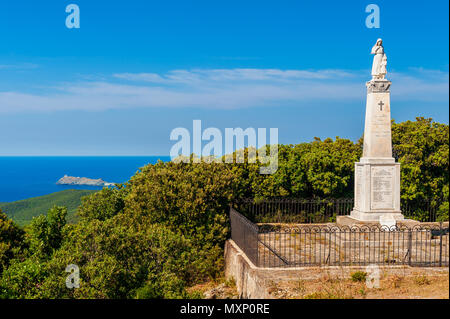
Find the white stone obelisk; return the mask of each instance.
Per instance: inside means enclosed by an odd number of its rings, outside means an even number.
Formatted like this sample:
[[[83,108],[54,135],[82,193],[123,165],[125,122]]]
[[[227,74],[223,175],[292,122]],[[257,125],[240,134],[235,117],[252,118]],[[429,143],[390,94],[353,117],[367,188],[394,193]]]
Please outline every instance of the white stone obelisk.
[[[360,162],[355,163],[355,205],[350,217],[360,221],[378,222],[382,220],[404,220],[400,207],[400,163],[396,163],[392,155],[391,123],[390,106],[390,90],[391,82],[385,79],[387,59],[382,44],[382,40],[378,39],[377,43],[372,50],[372,54],[375,54],[372,70],[372,80],[366,83],[367,89],[367,95],[363,152]]]

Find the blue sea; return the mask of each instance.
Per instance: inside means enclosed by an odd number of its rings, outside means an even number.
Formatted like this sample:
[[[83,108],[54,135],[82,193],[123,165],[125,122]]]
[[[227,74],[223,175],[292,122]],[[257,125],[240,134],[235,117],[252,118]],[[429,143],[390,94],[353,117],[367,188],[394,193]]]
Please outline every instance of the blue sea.
[[[100,189],[103,187],[84,186],[56,185],[56,182],[65,175],[96,179],[100,178],[107,182],[116,183],[123,183],[127,181],[142,167],[148,164],[154,164],[159,160],[165,161],[170,161],[170,156],[148,156],[146,157],[0,157],[0,202],[10,202],[48,194],[67,189]]]

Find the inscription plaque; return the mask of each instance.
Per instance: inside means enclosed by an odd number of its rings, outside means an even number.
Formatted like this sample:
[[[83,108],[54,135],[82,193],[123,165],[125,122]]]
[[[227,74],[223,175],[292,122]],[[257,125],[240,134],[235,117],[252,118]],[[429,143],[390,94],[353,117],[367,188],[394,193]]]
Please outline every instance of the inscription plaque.
[[[379,166],[371,167],[371,209],[394,209],[394,199],[393,195],[394,191],[394,167]]]

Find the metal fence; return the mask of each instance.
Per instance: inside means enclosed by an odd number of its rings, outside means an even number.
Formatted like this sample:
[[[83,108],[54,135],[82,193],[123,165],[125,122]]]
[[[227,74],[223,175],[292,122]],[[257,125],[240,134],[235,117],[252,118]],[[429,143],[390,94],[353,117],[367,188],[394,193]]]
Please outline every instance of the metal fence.
[[[231,237],[236,244],[244,251],[247,256],[254,264],[258,265],[259,255],[259,233],[258,226],[252,223],[252,222],[232,208],[230,210],[231,233]]]
[[[353,199],[285,199],[271,199],[256,201],[253,199],[242,199],[234,204],[235,208],[250,219],[258,223],[278,223],[282,222],[287,223],[318,223],[335,221],[336,216],[341,215],[349,215],[354,205]]]
[[[258,201],[253,199],[242,199],[234,203],[234,207],[241,213],[253,221],[259,223],[323,223],[336,221],[336,216],[345,215],[349,215],[354,206],[354,198],[332,199],[298,199],[282,198],[280,199],[266,199]],[[432,200],[412,201],[402,200],[401,206],[402,212],[405,217],[417,220],[423,222],[435,222],[438,218],[438,214],[442,201],[440,200]]]
[[[428,199],[426,200],[401,200],[401,210],[405,217],[423,222],[433,222],[437,221],[442,218],[439,213],[443,213],[444,209],[442,205],[444,201],[443,199]],[[446,221],[448,218],[448,210],[447,215]]]
[[[436,266],[449,266],[448,222],[416,226],[411,228],[395,226],[391,228],[365,225],[350,227],[342,227],[331,225],[297,225],[255,224],[232,207],[230,213],[232,238],[254,264],[259,267],[289,267],[331,265],[355,266],[372,264],[385,265]]]

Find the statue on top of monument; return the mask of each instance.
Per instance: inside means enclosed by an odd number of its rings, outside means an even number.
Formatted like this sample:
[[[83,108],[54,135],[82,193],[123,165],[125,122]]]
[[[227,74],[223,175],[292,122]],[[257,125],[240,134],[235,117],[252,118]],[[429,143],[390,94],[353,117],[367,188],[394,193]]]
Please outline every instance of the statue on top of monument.
[[[385,79],[385,77],[387,73],[386,64],[387,66],[387,59],[382,43],[382,39],[378,39],[376,43],[373,47],[370,54],[374,54],[373,64],[372,69],[371,76],[372,74],[372,79]]]

